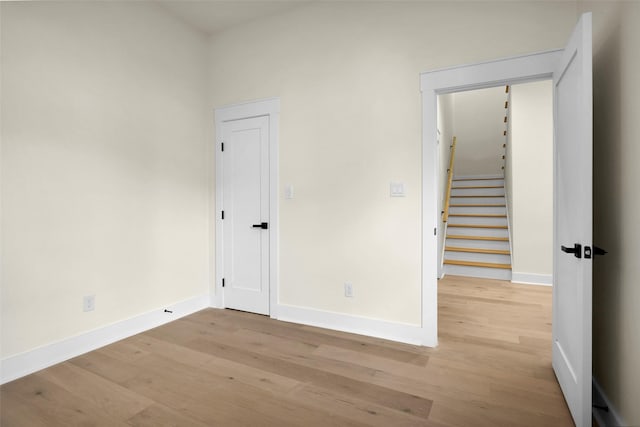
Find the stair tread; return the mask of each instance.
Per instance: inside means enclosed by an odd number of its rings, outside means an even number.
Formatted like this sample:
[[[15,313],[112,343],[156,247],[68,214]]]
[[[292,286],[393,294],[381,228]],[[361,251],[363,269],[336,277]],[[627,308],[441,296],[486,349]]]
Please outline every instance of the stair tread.
[[[500,194],[502,195],[451,195],[450,197],[451,199],[456,198],[505,198],[504,194]]]
[[[452,190],[459,189],[487,189],[504,188],[503,184],[502,186],[467,186],[451,187]]]
[[[508,237],[504,237],[484,236],[479,236],[457,235],[451,235],[447,234],[446,238],[449,239],[449,238],[454,239],[475,240],[500,241],[503,241],[508,242]]]
[[[444,260],[444,264],[455,265],[467,266],[480,267],[492,268],[511,269],[511,264],[492,263],[482,262],[471,261],[451,260]]]
[[[510,251],[508,250],[489,249],[479,248],[471,248],[461,247],[445,246],[445,251],[456,252],[482,253],[487,254],[510,255]]]
[[[473,224],[454,224],[450,223],[449,222],[448,227],[469,228],[476,228],[497,229],[507,229],[507,225],[495,225]]]
[[[506,218],[506,214],[484,214],[464,213],[451,213],[450,212],[449,217],[457,216],[455,217],[471,217],[490,218]]]
[[[506,207],[506,205],[504,204],[450,204],[450,207]]]
[[[498,177],[494,178],[453,178],[453,181],[472,181],[491,180],[502,180],[505,178],[501,177]]]

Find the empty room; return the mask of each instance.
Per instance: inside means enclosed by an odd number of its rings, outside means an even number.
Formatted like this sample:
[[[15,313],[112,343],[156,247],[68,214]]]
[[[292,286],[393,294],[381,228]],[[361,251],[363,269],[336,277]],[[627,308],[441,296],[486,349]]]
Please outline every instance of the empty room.
[[[0,426],[216,426],[390,426],[640,426],[640,318],[638,194],[640,75],[640,2],[288,1],[0,1],[1,270],[0,275]],[[553,127],[548,145],[550,181],[527,180],[530,189],[511,195],[510,157],[517,148],[506,120],[498,139],[505,160],[489,179],[486,172],[467,172],[467,186],[505,192],[506,203],[455,188],[464,182],[446,170],[455,126],[445,126],[438,114],[443,96],[490,88],[514,87],[536,87],[542,82],[552,101]],[[445,242],[444,204],[482,204],[482,197],[504,211],[452,211],[469,236],[483,218],[499,221],[480,227],[513,236],[512,248],[488,248],[510,274],[482,279],[442,264],[445,245],[469,262],[481,250],[472,241],[504,241],[502,234]],[[549,218],[539,233],[523,223],[509,200],[536,192],[545,196]],[[547,254],[519,252],[518,237],[545,238]],[[538,152],[530,146],[517,166],[535,172]],[[546,259],[543,271],[527,267],[538,257]],[[460,163],[472,162],[486,153],[478,152]]]

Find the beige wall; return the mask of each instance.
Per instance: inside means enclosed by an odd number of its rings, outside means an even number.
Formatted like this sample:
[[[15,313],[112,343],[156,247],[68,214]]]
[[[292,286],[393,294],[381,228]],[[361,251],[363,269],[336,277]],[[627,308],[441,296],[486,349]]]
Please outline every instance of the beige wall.
[[[515,277],[519,274],[531,274],[549,276],[553,273],[552,247],[553,243],[553,115],[552,84],[551,80],[530,83],[511,85],[510,113],[509,176],[509,215],[512,237],[512,271]]]
[[[206,97],[207,39],[172,18],[152,3],[2,2],[1,9],[2,98],[2,291],[2,358],[11,356],[208,292],[208,263],[207,172],[205,144]],[[82,313],[83,295],[96,294],[96,311]]]
[[[640,2],[580,2],[580,12],[593,11],[594,29],[594,244],[608,250],[609,254],[593,261],[593,346],[594,376],[628,425],[640,425],[640,288],[638,281],[640,270],[638,255],[640,251],[639,198],[640,169],[638,163],[640,156],[640,121],[637,116],[640,109],[640,56]]]
[[[280,194],[280,299],[282,303],[412,324],[420,323],[420,246],[421,108],[418,76],[421,71],[560,47],[564,45],[576,21],[575,3],[520,2],[516,3],[459,3],[455,2],[355,3],[316,3],[219,34],[211,43],[211,63],[212,107],[248,100],[274,96],[281,96],[280,183],[296,185],[296,199],[286,201]],[[404,181],[407,188],[407,198],[389,198],[389,181]],[[355,298],[343,298],[343,282],[353,282]]]
[[[453,95],[455,99],[454,108],[454,132],[458,140],[454,171],[456,176],[499,175],[503,174],[502,167],[504,163],[502,157],[504,150],[502,146],[504,142],[503,132],[506,127],[504,122],[505,112],[504,103],[507,98],[504,87],[490,88],[457,93]]]

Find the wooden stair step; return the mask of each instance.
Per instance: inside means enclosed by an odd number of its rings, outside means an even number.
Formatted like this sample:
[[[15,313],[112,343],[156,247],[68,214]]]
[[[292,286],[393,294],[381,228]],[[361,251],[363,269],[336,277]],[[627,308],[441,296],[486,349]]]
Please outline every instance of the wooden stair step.
[[[461,186],[459,187],[451,187],[452,190],[457,189],[487,189],[504,188],[504,186]]]
[[[450,197],[451,199],[456,198],[493,198],[506,197],[503,195],[451,195]]]
[[[508,250],[489,249],[479,248],[471,248],[461,247],[445,246],[445,251],[456,252],[480,253],[487,254],[510,255],[510,251]]]
[[[467,266],[476,267],[494,268],[507,269],[511,269],[511,264],[492,263],[482,262],[469,261],[451,260],[444,260],[444,264],[453,265]]]
[[[473,181],[492,180],[500,180],[505,179],[502,177],[498,177],[494,178],[454,178],[453,181]]]
[[[496,229],[507,229],[507,225],[494,225],[472,224],[453,224],[449,223],[447,227],[469,228],[475,228]]]
[[[455,213],[451,213],[450,212],[449,217],[455,216],[456,217],[468,217],[495,218],[505,218],[508,217],[504,214],[475,214],[471,213],[469,214]]]
[[[504,237],[484,236],[479,236],[457,235],[447,235],[446,238],[454,239],[475,240],[496,241],[504,241],[508,242],[508,237]]]
[[[506,207],[506,205],[504,204],[451,204],[450,207]]]

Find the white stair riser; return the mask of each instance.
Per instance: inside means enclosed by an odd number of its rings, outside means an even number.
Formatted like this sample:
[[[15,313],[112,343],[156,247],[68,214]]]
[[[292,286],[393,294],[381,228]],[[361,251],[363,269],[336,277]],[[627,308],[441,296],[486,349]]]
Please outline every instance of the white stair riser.
[[[508,241],[490,241],[480,240],[458,239],[452,239],[448,238],[446,241],[446,246],[455,246],[469,248],[499,249],[500,250],[510,250]]]
[[[504,206],[496,207],[462,207],[450,206],[449,213],[470,213],[493,214],[499,214],[506,215],[506,209]]]
[[[448,221],[448,226],[452,227],[456,224],[469,224],[492,225],[498,225],[507,226],[507,219],[504,217],[471,217],[451,216],[450,214]]]
[[[447,228],[447,235],[460,235],[475,236],[498,237],[508,237],[508,233],[507,229],[501,229],[479,228],[456,227],[450,223]]]
[[[493,254],[479,253],[461,252],[453,251],[445,251],[445,260],[451,260],[470,261],[492,263],[509,264],[511,263],[511,259],[510,255]]]
[[[505,193],[504,188],[451,188],[451,196],[464,195],[491,195],[504,196]]]
[[[511,280],[511,270],[507,269],[488,268],[451,265],[444,264],[444,271],[445,275],[457,275],[471,277],[477,277],[501,280]]]
[[[504,186],[504,179],[492,179],[490,180],[453,180],[453,186],[456,187],[481,186]]]
[[[450,200],[450,204],[505,204],[505,200],[504,196],[498,197],[456,197],[452,196]]]

